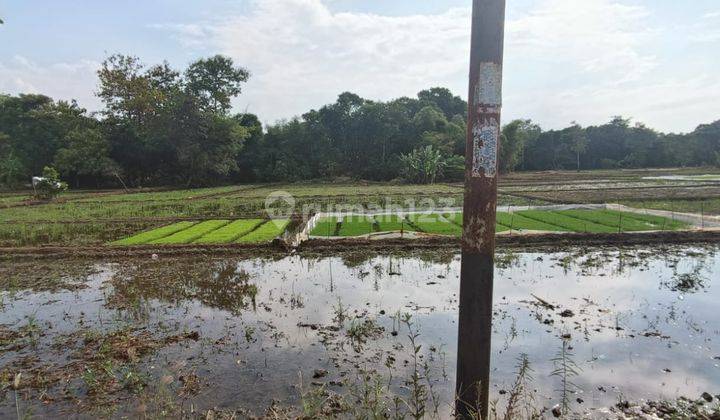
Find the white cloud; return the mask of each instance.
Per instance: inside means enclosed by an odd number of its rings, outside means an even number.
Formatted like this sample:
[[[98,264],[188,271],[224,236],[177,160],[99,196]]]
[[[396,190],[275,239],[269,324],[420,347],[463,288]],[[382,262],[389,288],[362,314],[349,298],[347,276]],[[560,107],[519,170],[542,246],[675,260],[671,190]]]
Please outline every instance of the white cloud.
[[[465,98],[467,89],[470,21],[470,8],[454,8],[440,14],[395,16],[351,12],[333,13],[319,0],[254,0],[246,12],[202,21],[158,23],[149,27],[169,36],[192,56],[224,53],[252,71],[252,76],[235,108],[256,113],[266,122],[294,116],[334,101],[342,91],[352,91],[370,99],[384,100],[404,96],[413,96],[421,89],[442,85]],[[698,26],[681,26],[659,23],[649,7],[631,6],[623,0],[534,0],[528,10],[511,10],[507,24],[505,118],[532,118],[547,128],[562,127],[574,120],[587,124],[602,123],[618,113],[666,131],[685,131],[719,116],[713,114],[711,97],[720,97],[720,80],[716,74],[707,74],[718,60],[715,54],[702,54],[682,66],[666,66],[668,62],[683,60],[681,51],[664,52],[662,48],[652,49],[670,37],[704,48],[718,37],[715,13],[707,13]],[[97,83],[95,71],[99,64],[91,60],[41,65],[21,57],[0,60],[0,91],[12,93],[34,91],[65,99],[76,98],[89,109],[99,109],[101,104],[93,94]]]
[[[343,13],[332,14],[319,0],[263,0],[250,15],[231,18],[213,27],[212,45],[249,68],[254,73],[243,100],[266,121],[291,116],[332,101],[341,92],[349,90],[370,98],[385,99],[406,95],[413,95],[422,89],[434,85],[445,84],[457,90],[463,89],[468,52],[469,11],[453,9],[441,15],[392,17],[367,14]]]
[[[82,106],[92,110],[97,110],[100,106],[100,102],[94,95],[96,83],[96,71],[100,67],[100,63],[90,60],[81,60],[74,62],[63,62],[41,65],[23,56],[17,55],[6,61],[0,61],[0,92],[12,94],[27,93],[40,93],[56,99],[70,100],[77,99]]]
[[[339,93],[349,90],[374,100],[415,95],[419,90],[433,86],[445,86],[466,97],[471,9],[452,9],[437,15],[386,16],[358,13],[333,13],[319,0],[264,0],[256,2],[248,14],[192,25],[156,25],[182,38],[183,45],[204,45],[206,50],[228,54],[252,71],[253,76],[237,106],[258,113],[266,122],[292,116],[333,101]],[[655,33],[644,23],[650,12],[640,7],[625,5],[616,0],[541,0],[536,7],[507,23],[507,61],[509,70],[531,60],[534,64],[557,66],[554,76],[565,79],[582,78],[600,86],[616,85],[639,80],[657,66],[655,57],[643,52],[645,44]],[[513,91],[513,86],[523,84],[519,78],[531,78],[529,68],[506,74],[508,117],[532,117],[549,127],[562,126],[572,119],[544,112],[548,103],[536,103],[536,108],[527,108],[522,98],[525,91]],[[537,79],[538,94],[545,98],[552,95],[554,87],[547,80]],[[591,97],[582,108],[591,111],[595,108]],[[595,113],[595,123],[604,120],[605,115],[601,111]],[[543,93],[543,83],[548,85]]]
[[[703,19],[699,20],[687,29],[690,33],[690,40],[699,43],[716,43],[720,41],[720,11],[716,12],[710,12],[703,15]]]
[[[509,57],[521,56],[555,64],[559,67],[568,65],[586,72],[594,73],[604,78],[611,78],[619,82],[636,80],[656,66],[655,58],[642,52],[643,46],[654,32],[644,23],[650,12],[641,7],[624,5],[616,1],[606,0],[546,0],[537,8],[508,24]]]

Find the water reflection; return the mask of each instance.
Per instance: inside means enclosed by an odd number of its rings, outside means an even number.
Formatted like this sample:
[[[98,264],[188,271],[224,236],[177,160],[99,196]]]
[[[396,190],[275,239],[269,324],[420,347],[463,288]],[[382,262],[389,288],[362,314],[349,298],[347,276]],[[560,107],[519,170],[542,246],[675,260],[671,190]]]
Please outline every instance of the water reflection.
[[[12,291],[3,290],[0,311],[0,376],[50,361],[61,370],[79,331],[108,331],[127,326],[163,336],[180,333],[198,340],[177,340],[139,362],[136,368],[149,375],[159,388],[167,380],[170,395],[199,409],[215,407],[243,407],[260,414],[276,399],[288,404],[298,404],[300,392],[322,385],[339,393],[349,392],[349,381],[379,378],[402,398],[410,398],[406,379],[412,377],[414,356],[408,336],[415,334],[422,366],[427,361],[427,374],[441,414],[449,411],[454,389],[459,256],[452,252],[428,252],[381,256],[363,253],[307,258],[296,255],[274,260],[198,258],[93,262],[63,262],[64,266],[83,270],[82,287],[62,287],[64,274],[37,266],[52,262],[4,266],[0,274],[0,284],[13,284]],[[657,399],[717,391],[720,386],[719,350],[715,347],[720,324],[716,308],[720,262],[715,248],[671,248],[663,249],[599,249],[552,253],[515,251],[498,257],[495,290],[491,395],[501,412],[509,405],[525,411],[530,409],[517,401],[530,401],[536,409],[565,403],[570,409],[582,412],[615,404],[620,399]],[[77,378],[68,389],[27,390],[26,401],[38,416],[76,410],[72,398],[63,401],[60,395],[82,395],[82,380]],[[132,415],[144,402],[134,395],[124,396],[118,412]],[[11,392],[5,392],[0,407],[0,416],[16,415]],[[201,390],[195,394],[182,391],[189,376]],[[36,330],[34,345],[25,333],[30,319]],[[26,288],[16,279],[32,275],[34,279]],[[53,397],[52,404],[39,403],[40,394]],[[412,331],[401,321],[411,313]],[[37,288],[42,283],[54,284],[52,288]]]

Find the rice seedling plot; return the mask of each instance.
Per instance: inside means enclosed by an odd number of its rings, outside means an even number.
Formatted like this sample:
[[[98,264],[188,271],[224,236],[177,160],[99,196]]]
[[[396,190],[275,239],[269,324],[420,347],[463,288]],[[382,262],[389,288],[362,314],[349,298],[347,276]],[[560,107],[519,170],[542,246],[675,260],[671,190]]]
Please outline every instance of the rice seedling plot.
[[[366,235],[378,231],[375,229],[376,225],[376,221],[371,216],[364,216],[354,215],[343,218],[339,234],[339,236],[349,237]]]
[[[677,230],[686,229],[690,226],[687,223],[659,216],[644,214],[623,212],[608,210],[604,212],[617,217],[622,214],[624,219],[626,217],[650,224],[654,230]],[[625,222],[623,218],[623,227],[625,226]]]
[[[203,244],[225,244],[234,242],[243,236],[247,234],[266,221],[265,219],[246,219],[242,220],[238,220],[228,224],[197,239],[194,243]]]
[[[290,220],[272,220],[263,224],[251,232],[239,238],[235,243],[248,244],[257,244],[269,242],[281,235],[286,229],[289,224]]]
[[[411,231],[417,230],[411,225],[408,222],[405,218],[396,214],[389,214],[385,215],[376,216],[375,219],[378,223],[380,233],[381,232],[388,232]]]
[[[326,217],[319,220],[314,228],[310,233],[311,236],[331,237],[336,235],[339,232],[336,232],[337,228],[338,218],[336,217]]]
[[[634,214],[614,211],[595,211],[570,210],[558,212],[558,213],[575,218],[610,227],[617,231],[637,231],[660,230],[675,230],[680,227],[680,223],[674,223],[664,218],[656,218],[652,220],[644,219],[641,215],[635,216]]]
[[[462,233],[462,227],[456,224],[439,214],[415,214],[407,216],[410,223],[419,230],[425,233],[452,236],[460,236]]]
[[[599,233],[609,233],[618,232],[618,228],[595,223],[589,220],[579,219],[562,214],[558,212],[531,210],[517,213],[528,218],[550,224],[569,231],[576,232]],[[554,230],[561,230],[557,228]]]
[[[541,221],[525,217],[519,213],[497,213],[497,223],[505,229],[503,230],[514,230],[537,231],[562,232],[570,230],[568,229]]]
[[[166,244],[189,244],[205,235],[218,229],[230,223],[228,220],[211,220],[209,221],[201,222],[187,229],[178,232],[172,235],[149,242],[149,244],[155,244],[159,245]]]
[[[160,239],[170,236],[187,229],[196,224],[196,222],[180,222],[146,232],[141,233],[134,236],[113,242],[112,245],[126,246],[135,245],[147,244]]]
[[[549,211],[534,210],[512,213],[498,212],[496,228],[497,233],[511,230],[528,231],[594,233],[614,233],[622,231],[676,230],[689,227],[684,223],[657,216],[606,210],[583,210]],[[354,216],[342,221],[339,236],[361,236],[376,231],[384,232],[411,231],[419,231],[431,234],[457,236],[462,235],[463,213],[427,214],[410,214],[406,218],[396,215],[387,215],[375,216],[374,220],[367,216]],[[336,236],[337,218],[326,218],[321,220],[311,234],[313,236]]]
[[[464,221],[463,218],[463,213],[443,213],[441,220],[443,218],[449,222],[456,225],[461,228],[461,232]],[[500,232],[504,231],[508,229],[499,224],[496,224],[496,232]],[[427,233],[433,233],[432,231]]]

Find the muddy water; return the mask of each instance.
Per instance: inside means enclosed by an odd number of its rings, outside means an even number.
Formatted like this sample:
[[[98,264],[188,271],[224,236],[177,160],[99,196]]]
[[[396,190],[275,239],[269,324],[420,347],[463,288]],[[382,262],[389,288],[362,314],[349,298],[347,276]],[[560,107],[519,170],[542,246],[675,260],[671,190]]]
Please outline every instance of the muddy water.
[[[453,392],[457,330],[457,296],[460,259],[457,254],[424,254],[397,256],[350,255],[314,258],[291,256],[275,259],[215,259],[209,258],[107,261],[13,262],[0,269],[0,379],[0,416],[81,414],[123,415],[201,412],[213,408],[261,413],[276,400],[282,405],[298,405],[301,395],[322,384],[338,393],[356,393],[360,377],[378,379],[401,397],[409,394],[405,381],[414,369],[408,326],[400,320],[410,313],[411,330],[418,334],[420,363],[429,363],[425,373],[440,402],[437,412],[446,416]],[[720,392],[720,315],[717,304],[720,293],[720,256],[710,248],[674,248],[670,249],[580,250],[559,253],[523,252],[502,255],[497,265],[491,390],[501,412],[516,377],[518,359],[526,353],[532,372],[528,382],[535,407],[551,407],[561,401],[562,378],[553,374],[565,342],[566,361],[577,367],[577,374],[568,376],[571,408],[582,413],[613,405],[620,399],[658,399]],[[120,355],[110,357],[107,347],[88,345],[115,331],[128,331],[156,344],[143,351],[144,345],[113,342]],[[12,381],[21,372],[20,389],[15,393]],[[138,385],[127,378],[141,378]]]

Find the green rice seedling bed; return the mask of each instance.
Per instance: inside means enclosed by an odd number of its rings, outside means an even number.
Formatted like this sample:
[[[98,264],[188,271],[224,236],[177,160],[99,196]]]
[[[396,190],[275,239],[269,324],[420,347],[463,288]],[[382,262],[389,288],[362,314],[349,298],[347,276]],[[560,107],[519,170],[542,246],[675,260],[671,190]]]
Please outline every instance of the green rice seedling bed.
[[[165,226],[145,232],[120,240],[111,243],[111,245],[126,246],[147,244],[160,239],[170,236],[187,229],[196,224],[196,222],[185,221]]]
[[[688,228],[689,224],[683,222],[660,216],[651,215],[610,210],[606,210],[605,212],[611,215],[616,215],[622,214],[624,219],[625,217],[647,223],[653,226],[653,230],[679,230]],[[625,222],[623,218],[623,226]]]
[[[463,213],[450,213],[448,214],[443,214],[444,217],[462,228],[464,222],[463,217]],[[510,230],[510,228],[503,225],[499,223],[496,223],[496,232],[504,232]]]
[[[587,221],[610,227],[616,232],[629,231],[643,231],[654,230],[655,226],[650,223],[632,218],[627,214],[621,212],[613,214],[603,211],[578,210],[559,211],[558,213],[575,218],[579,220]]]
[[[577,219],[557,212],[549,211],[542,211],[532,210],[517,213],[525,217],[559,227],[574,232],[599,233],[613,233],[618,231],[617,227],[607,226],[590,221]]]
[[[564,232],[570,230],[560,226],[525,217],[519,213],[497,213],[497,221],[499,225],[504,227],[505,231],[506,230],[546,231],[551,232]]]
[[[260,244],[269,242],[281,235],[286,229],[290,222],[289,220],[272,220],[274,221],[269,221],[263,224],[253,231],[239,238],[235,243],[246,244]]]
[[[375,221],[372,217],[357,215],[354,215],[343,218],[340,231],[338,236],[349,237],[367,235],[375,232]]]
[[[230,220],[209,220],[195,225],[187,229],[178,232],[172,235],[154,241],[148,242],[151,244],[163,245],[167,244],[171,245],[174,244],[189,244],[205,235],[218,229],[230,223]]]
[[[408,219],[412,225],[416,227],[423,232],[431,234],[454,236],[461,236],[462,232],[462,228],[456,224],[439,214],[416,214],[408,216]]]
[[[325,237],[329,237],[336,236],[336,231],[337,227],[338,219],[337,217],[326,217],[319,220],[316,225],[310,233],[311,236]]]
[[[408,222],[405,218],[396,214],[388,214],[386,215],[380,215],[375,217],[375,219],[379,225],[379,230],[382,232],[416,231],[416,229],[411,225]]]
[[[265,219],[244,219],[242,220],[237,220],[224,226],[201,237],[193,242],[200,244],[226,244],[231,243],[237,240],[241,237],[247,234],[266,221]]]

